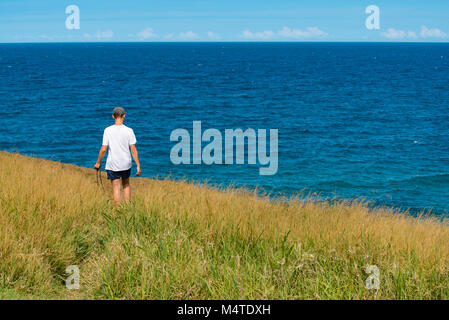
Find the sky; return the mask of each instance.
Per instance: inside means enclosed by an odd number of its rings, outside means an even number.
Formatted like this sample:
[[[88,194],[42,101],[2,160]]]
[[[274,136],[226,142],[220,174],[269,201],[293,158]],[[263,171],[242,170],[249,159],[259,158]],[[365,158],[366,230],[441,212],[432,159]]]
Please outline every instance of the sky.
[[[384,41],[445,42],[449,41],[449,0],[315,0],[311,1],[293,0],[127,0],[0,0],[0,43],[19,42],[87,42],[194,41],[352,41],[375,42]],[[79,29],[67,29],[66,20],[71,15],[66,13],[66,7],[74,5],[79,8]],[[372,4],[379,8],[379,28],[367,29],[366,20],[371,15],[366,13],[366,8]],[[69,23],[73,26],[75,20],[70,19]]]

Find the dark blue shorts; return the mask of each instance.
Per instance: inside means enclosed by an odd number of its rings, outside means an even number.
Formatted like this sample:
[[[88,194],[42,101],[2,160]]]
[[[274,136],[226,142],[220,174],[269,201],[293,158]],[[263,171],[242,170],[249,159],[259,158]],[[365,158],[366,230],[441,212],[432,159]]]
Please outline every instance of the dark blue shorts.
[[[106,170],[108,179],[111,180],[121,179],[125,180],[129,178],[131,174],[131,169],[127,169],[129,170],[121,171],[116,171]]]

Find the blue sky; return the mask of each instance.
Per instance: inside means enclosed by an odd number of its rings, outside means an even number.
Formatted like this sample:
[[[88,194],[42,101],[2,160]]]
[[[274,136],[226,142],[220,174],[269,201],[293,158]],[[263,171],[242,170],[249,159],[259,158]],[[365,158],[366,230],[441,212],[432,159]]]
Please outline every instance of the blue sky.
[[[449,41],[449,0],[369,0],[315,0],[311,1],[293,0],[198,0],[137,0],[133,1],[117,0],[0,0],[0,42],[68,42],[91,41],[427,41]],[[380,10],[380,30],[368,30],[365,26],[366,15],[365,8],[370,5],[377,5]],[[67,16],[65,10],[68,5],[77,5],[80,10],[80,30],[67,30],[65,23]]]

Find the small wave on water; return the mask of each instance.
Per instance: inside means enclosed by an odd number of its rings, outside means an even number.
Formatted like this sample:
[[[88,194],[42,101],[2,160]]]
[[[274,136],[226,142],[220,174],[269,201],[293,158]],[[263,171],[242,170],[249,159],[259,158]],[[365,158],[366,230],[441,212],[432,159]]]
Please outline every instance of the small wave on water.
[[[388,184],[395,185],[411,185],[426,186],[445,187],[449,187],[449,173],[442,173],[440,174],[420,176],[415,176],[410,178],[399,180],[390,180]],[[448,194],[449,196],[449,189],[447,189]]]

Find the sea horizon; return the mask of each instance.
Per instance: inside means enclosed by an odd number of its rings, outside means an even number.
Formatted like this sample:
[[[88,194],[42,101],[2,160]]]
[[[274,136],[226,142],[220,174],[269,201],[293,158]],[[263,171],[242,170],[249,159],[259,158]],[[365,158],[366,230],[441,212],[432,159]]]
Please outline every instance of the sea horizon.
[[[0,42],[1,45],[6,44],[143,44],[141,45],[150,44],[202,44],[206,43],[215,44],[225,43],[227,44],[231,43],[242,44],[256,44],[260,43],[267,44],[340,44],[391,44],[395,45],[410,44],[421,44],[425,45],[432,44],[438,45],[439,44],[449,44],[449,41],[444,40],[436,41],[422,41],[424,40],[414,41],[407,40],[399,41],[355,41],[344,40],[338,41],[324,41],[320,40],[300,41],[290,40],[292,41],[252,41],[244,40],[238,41],[234,40],[224,41],[226,40],[216,41],[205,40],[201,41],[130,41],[103,41],[47,41],[49,42],[42,41],[20,42]]]

